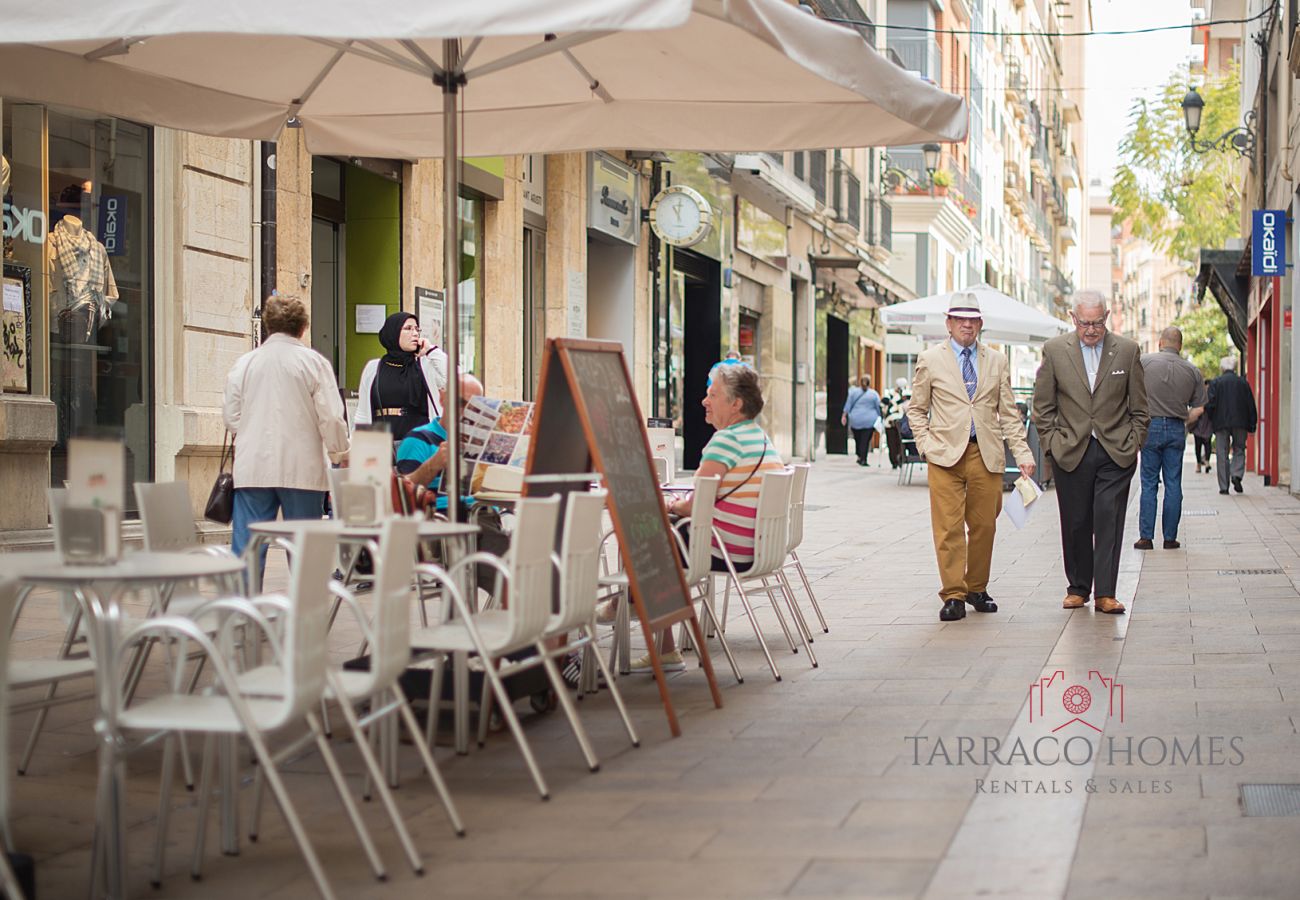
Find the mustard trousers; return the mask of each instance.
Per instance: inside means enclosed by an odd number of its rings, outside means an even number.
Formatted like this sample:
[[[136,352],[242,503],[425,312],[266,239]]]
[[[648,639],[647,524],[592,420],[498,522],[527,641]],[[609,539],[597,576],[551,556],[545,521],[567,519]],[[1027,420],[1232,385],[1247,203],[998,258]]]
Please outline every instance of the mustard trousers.
[[[1001,511],[1003,478],[1002,472],[989,472],[984,464],[977,443],[970,443],[962,457],[951,468],[931,464],[927,466],[933,536],[942,587],[940,593],[941,602],[956,599],[964,600],[967,594],[987,590],[997,518]]]

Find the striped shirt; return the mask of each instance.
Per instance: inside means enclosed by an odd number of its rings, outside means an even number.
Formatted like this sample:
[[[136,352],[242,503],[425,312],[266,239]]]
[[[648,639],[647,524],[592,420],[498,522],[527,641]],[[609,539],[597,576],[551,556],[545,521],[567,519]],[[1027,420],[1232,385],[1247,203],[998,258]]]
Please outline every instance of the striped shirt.
[[[716,462],[728,467],[720,483],[715,510],[714,524],[731,559],[738,569],[748,568],[754,560],[755,523],[762,476],[765,472],[783,470],[783,462],[761,427],[752,420],[746,420],[717,431],[703,450],[701,462]],[[722,555],[715,537],[713,555],[719,559]]]

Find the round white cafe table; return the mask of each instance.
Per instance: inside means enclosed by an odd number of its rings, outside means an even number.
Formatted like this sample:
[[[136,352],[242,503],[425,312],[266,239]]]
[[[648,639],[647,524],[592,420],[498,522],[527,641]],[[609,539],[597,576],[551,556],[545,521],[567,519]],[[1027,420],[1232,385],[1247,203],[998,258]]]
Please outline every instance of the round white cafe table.
[[[195,552],[130,552],[114,563],[66,564],[59,553],[46,551],[0,555],[0,577],[13,579],[27,589],[52,586],[74,594],[89,620],[90,651],[97,667],[96,690],[99,697],[95,731],[99,739],[99,770],[94,857],[103,869],[105,894],[113,898],[126,897],[125,792],[125,764],[122,754],[113,752],[113,743],[120,740],[116,720],[116,701],[109,692],[117,691],[113,676],[119,669],[117,646],[122,614],[118,599],[124,591],[137,588],[161,589],[181,582],[205,579],[234,589],[244,569],[242,560],[229,556]],[[100,873],[92,872],[92,882]]]

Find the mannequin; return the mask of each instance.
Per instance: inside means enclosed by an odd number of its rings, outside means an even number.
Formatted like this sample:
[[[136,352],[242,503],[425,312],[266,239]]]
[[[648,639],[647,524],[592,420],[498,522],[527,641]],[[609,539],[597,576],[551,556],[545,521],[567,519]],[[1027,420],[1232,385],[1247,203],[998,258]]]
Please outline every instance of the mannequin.
[[[47,270],[49,274],[52,369],[51,391],[58,410],[60,442],[76,436],[95,424],[98,418],[97,347],[93,346],[97,332],[111,316],[113,304],[119,295],[106,250],[76,215],[64,215],[50,231],[47,238]]]
[[[120,297],[105,248],[85,227],[81,219],[74,215],[65,215],[50,232],[47,241],[48,264],[52,279],[50,302],[51,319],[64,341],[70,343],[88,343],[97,330],[111,317],[112,304]]]

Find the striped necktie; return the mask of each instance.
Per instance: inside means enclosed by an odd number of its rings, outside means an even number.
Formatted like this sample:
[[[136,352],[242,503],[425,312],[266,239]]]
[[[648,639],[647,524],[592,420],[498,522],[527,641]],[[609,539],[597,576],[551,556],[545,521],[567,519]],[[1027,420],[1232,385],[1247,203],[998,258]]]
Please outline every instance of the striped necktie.
[[[973,401],[977,386],[977,379],[972,360],[972,348],[968,347],[962,350],[962,374],[968,398]],[[972,414],[970,433],[970,437],[975,437],[975,422]]]

